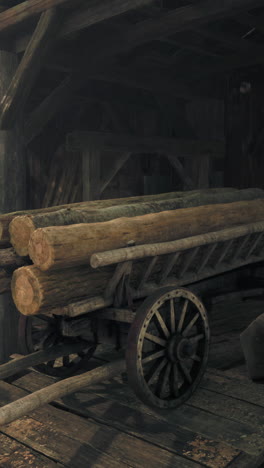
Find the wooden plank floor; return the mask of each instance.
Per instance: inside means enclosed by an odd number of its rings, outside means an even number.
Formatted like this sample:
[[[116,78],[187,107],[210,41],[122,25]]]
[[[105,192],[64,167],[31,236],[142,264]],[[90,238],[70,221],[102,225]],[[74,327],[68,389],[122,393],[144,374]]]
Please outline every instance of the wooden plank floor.
[[[193,468],[200,467],[223,468],[227,467],[248,468],[260,467],[264,461],[264,386],[248,380],[239,343],[239,332],[256,316],[262,312],[263,301],[256,301],[221,303],[214,307],[211,324],[213,336],[210,359],[210,366],[199,388],[190,400],[184,406],[172,411],[155,411],[146,407],[137,400],[126,384],[125,376],[117,378],[63,398],[34,412],[0,429],[0,467],[67,467],[71,468],[108,467]],[[5,404],[53,382],[53,378],[34,372],[29,372],[14,378],[8,382],[0,382],[0,405]],[[89,365],[98,365],[109,356],[104,349]]]

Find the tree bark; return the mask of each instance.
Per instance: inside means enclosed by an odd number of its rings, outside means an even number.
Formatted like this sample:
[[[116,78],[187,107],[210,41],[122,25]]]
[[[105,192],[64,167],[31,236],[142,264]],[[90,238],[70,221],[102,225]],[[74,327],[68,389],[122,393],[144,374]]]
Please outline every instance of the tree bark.
[[[43,272],[33,265],[22,267],[16,270],[13,275],[11,284],[13,299],[18,310],[25,315],[32,315],[52,309],[56,308],[60,308],[84,298],[92,298],[95,296],[103,294],[110,280],[113,276],[115,270],[115,266],[106,267],[100,270],[95,270],[88,266],[84,266],[51,272]],[[133,285],[144,268],[144,262],[139,262],[133,269],[133,276],[130,278]]]
[[[140,216],[146,214],[189,207],[193,207],[207,204],[224,203],[245,200],[250,200],[264,197],[264,191],[257,189],[244,190],[239,192],[232,189],[213,189],[202,191],[178,192],[153,196],[137,197],[131,199],[120,199],[117,206],[118,200],[104,200],[96,202],[99,209],[91,211],[90,207],[95,205],[88,204],[69,207],[55,212],[23,216],[16,217],[10,224],[10,234],[11,242],[18,255],[27,257],[29,241],[32,234],[36,229],[51,226],[58,226],[109,221],[116,218]],[[169,198],[175,194],[175,198]],[[131,202],[133,199],[134,203],[126,204]]]
[[[79,224],[71,226],[60,226],[38,229],[32,234],[29,246],[29,254],[34,264],[44,271],[53,269],[66,268],[87,263],[93,253],[122,248],[133,242],[137,245],[170,241],[218,230],[238,225],[262,221],[264,216],[264,199],[256,200],[214,205],[210,205],[169,211],[130,218],[121,218],[106,222],[87,224]]]
[[[125,204],[130,204],[147,202],[159,200],[167,200],[180,197],[184,194],[189,194],[194,196],[199,191],[194,191],[190,192],[173,192],[153,195],[129,197],[125,198],[119,198],[104,200],[87,201],[69,204],[53,206],[45,208],[29,210],[17,211],[0,215],[0,246],[10,243],[9,226],[13,218],[20,216],[32,216],[33,218],[37,215],[52,213],[65,209],[69,209],[73,210],[83,208],[91,210],[101,209],[113,206]],[[212,193],[220,193],[224,191],[237,192],[237,189],[230,188],[226,189],[220,189],[212,189]],[[47,226],[43,221],[42,227]],[[208,192],[207,189],[204,193]],[[258,196],[254,196],[255,199]],[[54,219],[51,219],[54,223]]]
[[[23,265],[25,263],[23,259],[17,255],[16,254],[13,248],[10,248],[6,249],[0,249],[0,268],[10,267],[12,268],[16,268]]]

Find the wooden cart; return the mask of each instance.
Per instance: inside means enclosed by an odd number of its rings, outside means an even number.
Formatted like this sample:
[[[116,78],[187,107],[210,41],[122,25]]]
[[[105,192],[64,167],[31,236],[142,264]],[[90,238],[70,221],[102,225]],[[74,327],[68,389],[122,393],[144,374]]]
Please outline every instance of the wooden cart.
[[[210,334],[207,312],[204,305],[197,292],[197,283],[212,277],[264,259],[264,222],[259,222],[169,242],[138,246],[130,245],[125,248],[93,254],[90,261],[92,268],[103,268],[116,265],[113,275],[102,296],[78,302],[60,310],[54,310],[52,315],[41,315],[33,317],[20,316],[19,335],[21,350],[25,355],[43,349],[46,362],[39,365],[37,369],[50,374],[63,377],[75,372],[91,356],[99,343],[111,343],[116,349],[125,348],[128,379],[136,394],[147,404],[163,408],[176,407],[188,399],[199,383],[205,370],[208,357]],[[140,273],[135,284],[132,273],[135,265],[140,266]],[[64,347],[63,357],[57,356],[55,346]],[[49,351],[49,360],[45,355],[45,349]]]
[[[139,398],[146,404],[160,408],[169,408],[176,407],[188,399],[197,387],[204,373],[207,364],[210,338],[210,331],[206,309],[197,291],[197,284],[206,286],[206,280],[223,273],[264,260],[264,221],[164,243],[136,246],[132,245],[113,251],[103,252],[92,255],[90,261],[92,268],[105,268],[115,264],[114,273],[102,296],[80,301],[46,315],[27,317],[20,315],[19,338],[22,354],[34,353],[0,367],[0,377],[4,378],[23,368],[34,365],[43,372],[56,376],[65,377],[76,372],[86,360],[90,359],[99,343],[110,343],[117,349],[126,349],[126,369],[129,383]],[[133,269],[136,265],[141,274],[137,276],[137,282],[133,278]],[[119,371],[124,367],[116,366]],[[66,392],[74,389],[70,386]]]

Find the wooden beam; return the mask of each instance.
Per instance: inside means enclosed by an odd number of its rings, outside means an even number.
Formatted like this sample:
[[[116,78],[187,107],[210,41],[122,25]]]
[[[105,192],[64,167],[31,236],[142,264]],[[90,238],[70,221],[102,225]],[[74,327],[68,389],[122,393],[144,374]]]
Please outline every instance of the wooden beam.
[[[264,62],[264,47],[261,46],[262,52],[257,52],[254,54],[244,54],[246,55],[239,54],[228,56],[228,58],[219,59],[218,62],[211,65],[200,67],[201,66],[189,67],[184,69],[184,73],[180,76],[179,75],[179,80],[175,84],[181,85],[181,83],[186,83],[186,80],[189,84],[193,81],[198,81],[210,75],[224,73],[233,70],[250,66],[251,65],[256,65]]]
[[[25,356],[20,356],[0,366],[0,380],[7,379],[7,378],[31,367],[36,366],[45,362],[49,362],[58,358],[72,354],[78,353],[82,352],[86,347],[87,350],[87,341],[81,341],[77,343],[67,344],[66,345],[58,344],[48,348],[37,351]]]
[[[99,185],[100,185],[99,194],[100,192],[100,196],[106,188],[110,183],[119,171],[127,161],[131,155],[130,153],[124,153],[116,157],[114,161],[112,161],[111,167],[108,173],[101,181]]]
[[[83,200],[85,201],[98,199],[100,190],[99,191],[100,175],[100,152],[96,149],[88,146],[82,148],[82,170],[83,192]]]
[[[26,21],[32,17],[42,13],[49,9],[71,2],[74,2],[71,0],[27,0],[13,7],[8,9],[0,14],[0,33],[5,32],[16,26],[20,23]]]
[[[173,39],[163,38],[161,40],[162,43],[166,43],[173,46],[180,48],[184,50],[190,50],[198,54],[202,55],[206,55],[210,57],[221,57],[221,54],[209,49],[210,49],[208,45],[206,48],[206,46],[199,43],[189,42],[188,41],[181,38],[177,39]],[[179,53],[176,53],[176,54],[169,57],[171,58],[165,59],[165,63],[170,64],[176,61],[178,57]],[[212,46],[211,49],[213,49]]]
[[[45,388],[32,393],[16,401],[4,406],[0,410],[0,425],[2,426],[11,422],[35,410],[41,406],[71,393],[76,392],[89,385],[95,385],[101,382],[107,381],[126,370],[126,364],[124,360],[116,360],[109,364],[109,363],[89,371],[78,376],[71,377],[55,383]]]
[[[53,90],[29,116],[25,124],[24,133],[25,143],[27,144],[35,138],[42,131],[45,126],[53,117],[58,112],[68,105],[75,95],[83,85],[83,74],[71,73]],[[183,98],[189,99],[197,97],[197,93],[188,88],[183,84],[175,83],[167,77],[163,78],[159,74],[152,72],[146,73],[140,72],[135,75],[120,69],[118,70],[105,72],[95,74],[91,72],[86,78],[86,86],[89,82],[89,79],[95,80],[99,82],[115,83],[130,87],[137,89],[141,89],[149,91],[156,95],[162,93],[168,93],[170,97]],[[92,99],[94,93],[91,92]]]
[[[68,105],[70,100],[76,99],[76,95],[81,87],[82,80],[82,76],[72,73],[61,82],[40,104],[29,116],[25,124],[24,131],[24,138],[26,144],[30,143],[37,135],[41,133],[47,123],[52,119],[54,115]],[[176,90],[172,89],[173,83],[168,80],[166,82],[161,77],[157,77],[158,82],[153,83],[146,75],[139,80],[129,78],[129,74],[125,77],[125,73],[109,72],[108,76],[100,75],[96,76],[97,80],[87,78],[86,83],[85,97],[77,97],[77,99],[83,102],[85,100],[94,100],[102,102],[106,102],[105,92],[101,91],[101,83],[120,83],[136,89],[145,89],[153,92],[157,95],[165,85],[171,97],[187,97],[187,90],[184,86],[179,85]],[[113,102],[113,99],[107,97],[107,102]],[[188,99],[193,95],[189,92]],[[153,75],[149,78],[153,79]],[[100,87],[96,87],[99,83]],[[161,87],[159,89],[159,83]]]
[[[53,39],[53,32],[55,27],[56,21],[55,22],[56,14],[55,9],[51,9],[46,11],[42,14],[34,33],[12,80],[10,85],[1,102],[1,114],[0,118],[1,124],[1,128],[8,128],[12,127],[18,115],[22,113],[24,107],[42,63],[42,59]]]
[[[255,54],[259,49],[259,52],[263,53],[263,47],[259,46],[257,43],[253,43],[242,38],[240,38],[233,34],[227,33],[224,30],[223,32],[208,30],[204,28],[196,28],[196,31],[203,36],[207,38],[212,39],[219,42],[228,48],[234,51],[237,51],[242,54],[247,54],[251,53]]]
[[[169,161],[171,165],[176,171],[176,172],[184,184],[184,188],[190,190],[192,190],[194,188],[194,184],[192,180],[186,173],[186,171],[179,159],[178,157],[167,154],[166,156]]]
[[[110,69],[100,72],[95,73],[91,72],[87,72],[90,79],[112,83],[118,83],[126,86],[150,91],[155,94],[166,94],[177,98],[190,99],[198,97],[197,93],[189,87],[184,85],[185,84],[176,82],[166,74],[162,75],[163,74],[154,69],[149,69],[146,71],[139,68],[138,69],[120,68],[115,67],[115,69]]]
[[[66,144],[69,151],[75,151],[82,150],[86,148],[95,148],[99,150],[108,151],[133,152],[143,153],[178,154],[182,157],[198,157],[208,155],[215,157],[223,157],[224,151],[224,144],[218,141],[186,140],[172,138],[152,137],[145,137],[126,134],[116,134],[101,132],[92,132],[80,131],[68,135]]]
[[[206,156],[202,156],[198,159],[190,161],[188,165],[189,173],[193,181],[195,190],[196,189],[205,189],[209,187],[210,185],[210,170],[211,166],[210,163],[210,159],[209,157],[205,155]]]
[[[158,255],[166,255],[192,249],[200,246],[223,242],[233,239],[241,239],[243,242],[243,237],[262,232],[264,228],[263,220],[259,222],[230,227],[216,231],[183,238],[173,241],[140,245],[112,250],[104,251],[92,254],[90,260],[90,264],[92,268],[99,268],[110,265],[118,264],[122,264],[122,262],[133,261],[149,257],[154,257]]]
[[[0,131],[0,212],[5,213],[23,209],[25,208],[26,183],[25,176],[26,161],[22,143],[20,127],[16,126],[17,127],[9,131]],[[17,333],[18,313],[15,308],[10,294],[7,293],[0,296],[0,362],[6,361],[11,353],[17,351]],[[0,87],[0,99],[4,95],[17,67],[17,56],[0,50],[0,68],[1,72]]]
[[[178,8],[171,12],[167,13],[158,19],[150,19],[130,28],[120,31],[103,41],[101,36],[96,40],[87,45],[86,50],[89,68],[86,73],[83,69],[83,61],[79,65],[82,72],[82,79],[79,84],[79,89],[85,83],[91,70],[97,70],[104,62],[104,70],[102,70],[102,75],[106,74],[106,66],[111,58],[138,45],[149,42],[192,27],[197,27],[211,20],[215,20],[227,16],[231,16],[235,13],[258,6],[262,4],[262,0],[233,0],[231,3],[227,0],[205,0],[196,4],[190,5],[186,7]],[[61,102],[65,105],[71,100],[74,93],[68,91],[72,87],[75,92],[78,88],[75,80],[69,79],[67,89],[65,89],[64,82],[56,90],[57,95],[62,97]],[[50,98],[51,109],[46,113],[45,124],[56,114],[60,107],[58,99],[55,106]],[[85,16],[83,12],[82,28],[92,26],[88,15],[89,9],[87,9]],[[127,10],[133,8],[135,4],[132,0],[129,8],[127,0]],[[109,11],[109,1],[106,6],[107,11]],[[178,90],[177,85],[174,86],[175,92]],[[45,106],[47,110],[47,100]],[[32,114],[31,123],[34,116]],[[147,81],[151,83],[152,79]]]
[[[257,15],[252,15],[246,12],[244,12],[236,16],[236,21],[237,21],[241,24],[248,26],[248,29],[251,30],[255,28],[257,30],[263,33],[264,31],[264,14],[260,15],[256,16]]]
[[[125,48],[130,45],[144,43],[148,42],[155,38],[168,36],[170,34],[185,30],[208,22],[214,20],[233,15],[263,5],[262,0],[234,0],[230,1],[226,0],[205,0],[194,4],[175,9],[161,16],[157,19],[152,19],[140,22],[136,27],[128,29],[126,36],[127,41],[119,45]],[[151,4],[151,0],[109,0],[98,5],[97,0],[85,8],[72,14],[70,18],[66,21],[58,33],[58,38],[63,38],[80,30],[87,28],[96,22],[101,21],[105,14],[105,19],[145,5]],[[17,43],[16,52],[21,51],[21,47],[25,47],[26,43],[26,38],[21,43]],[[31,0],[31,3],[55,3],[55,0],[48,2],[44,2],[40,0]],[[57,0],[57,3],[63,3],[68,0]],[[96,8],[102,12],[97,14]],[[0,33],[1,31],[1,15],[0,17]]]
[[[154,0],[108,0],[107,2],[95,0],[89,2],[88,6],[76,10],[71,13],[58,30],[57,35],[57,39],[66,39],[71,35],[81,30],[86,29],[95,24],[121,14],[125,13],[130,10],[152,4]],[[22,52],[25,48],[29,40],[29,36],[28,35],[18,38],[15,42],[15,49],[16,53]]]
[[[74,86],[74,75],[70,75],[62,81],[59,86],[52,91],[50,95],[45,98],[41,103],[30,115],[27,120],[25,124],[24,131],[24,138],[25,144],[29,143],[42,131],[45,126],[59,110],[63,110],[64,106],[66,106],[71,98],[73,97],[76,89],[79,89],[79,86]]]

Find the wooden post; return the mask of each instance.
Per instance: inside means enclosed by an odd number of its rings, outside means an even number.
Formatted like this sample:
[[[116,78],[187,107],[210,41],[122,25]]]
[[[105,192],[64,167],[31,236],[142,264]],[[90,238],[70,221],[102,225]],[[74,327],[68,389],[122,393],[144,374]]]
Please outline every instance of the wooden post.
[[[82,158],[83,180],[83,200],[85,201],[94,200],[99,198],[100,188],[99,184],[100,180],[100,155],[101,157],[100,151],[93,148],[84,148],[82,151]]]
[[[16,127],[7,131],[0,130],[0,213],[4,213],[25,208],[25,161],[22,146],[22,140],[18,122],[17,120]],[[10,294],[6,293],[0,297],[0,362],[6,361],[10,354],[16,352],[17,338],[17,329],[18,313],[14,305]],[[5,51],[0,51],[0,102],[5,94],[17,67],[17,56]]]
[[[198,189],[204,189],[209,188],[210,184],[210,156],[206,155],[201,156],[198,158],[186,158],[185,162],[186,170],[190,177],[193,182],[193,188]]]

